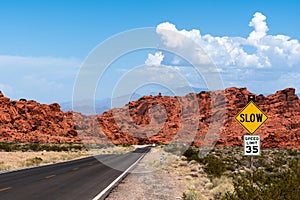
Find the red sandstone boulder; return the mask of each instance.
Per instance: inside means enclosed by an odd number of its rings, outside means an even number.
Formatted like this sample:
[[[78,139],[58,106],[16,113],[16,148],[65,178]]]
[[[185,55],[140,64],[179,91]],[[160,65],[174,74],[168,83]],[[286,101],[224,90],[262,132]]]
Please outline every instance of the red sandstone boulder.
[[[40,104],[34,101],[29,101],[22,99],[19,101],[12,101],[8,98],[4,97],[0,92],[0,140],[3,141],[31,142],[40,142],[44,143],[51,142],[59,143],[72,142],[78,142],[81,140],[77,136],[76,130],[74,133],[74,124],[73,120],[68,120],[68,113],[65,113],[60,110],[60,106],[57,104],[46,105],[44,104]]]

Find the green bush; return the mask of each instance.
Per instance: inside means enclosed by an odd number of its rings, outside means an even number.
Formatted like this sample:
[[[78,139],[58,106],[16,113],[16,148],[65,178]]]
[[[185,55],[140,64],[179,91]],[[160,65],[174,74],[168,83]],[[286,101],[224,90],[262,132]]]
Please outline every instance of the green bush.
[[[129,143],[125,143],[127,144],[122,144],[122,147],[131,147],[133,145]]]
[[[240,176],[233,181],[235,190],[233,193],[228,193],[221,199],[226,200],[236,200],[240,199],[249,200],[259,199],[264,200],[274,200],[272,199],[281,200],[296,200],[300,199],[300,162],[298,158],[294,160],[290,160],[289,165],[289,169],[287,169],[282,172],[273,173],[269,173],[263,170],[256,170],[253,172],[253,176],[249,173],[244,174],[240,174]],[[278,158],[278,162],[282,162],[281,158]]]
[[[208,156],[204,158],[204,164],[206,164],[205,168],[204,166],[204,171],[208,174],[214,177],[221,177],[221,175],[225,172],[226,168],[226,167],[223,161],[219,158],[212,156]]]
[[[194,160],[200,163],[201,161],[201,160],[198,155],[199,153],[200,152],[193,147],[189,147],[184,153],[183,155],[187,158],[187,162],[188,161]]]
[[[23,143],[5,142],[0,142],[0,150],[8,152],[17,151],[44,151],[42,150],[50,151],[54,151],[58,152],[63,151],[80,151],[86,149],[83,144],[50,144],[30,143]]]
[[[11,145],[9,145],[9,144],[5,142],[1,142],[0,145],[0,149],[3,151],[9,152],[13,150],[12,149]]]
[[[32,143],[28,144],[29,146],[29,148],[27,149],[34,151],[41,151],[42,149],[42,145],[38,143]]]
[[[184,155],[187,159],[187,161],[195,160],[196,161],[204,165],[204,170],[208,175],[212,176],[211,178],[217,177],[221,177],[221,176],[226,170],[226,166],[222,159],[211,155],[207,155],[206,157],[202,158],[199,157],[199,151],[192,147],[191,147],[185,151]]]
[[[299,152],[296,150],[291,149],[287,149],[287,153],[291,156],[297,156]]]

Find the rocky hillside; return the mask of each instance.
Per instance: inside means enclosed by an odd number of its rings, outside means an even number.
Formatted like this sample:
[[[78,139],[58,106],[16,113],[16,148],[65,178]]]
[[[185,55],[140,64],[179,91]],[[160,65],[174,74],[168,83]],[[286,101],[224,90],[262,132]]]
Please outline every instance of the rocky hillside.
[[[44,143],[49,142],[57,143],[64,142],[74,142],[78,141],[77,133],[74,129],[74,123],[72,119],[72,113],[65,113],[60,110],[60,106],[56,103],[49,105],[41,104],[37,102],[32,100],[28,101],[24,99],[20,99],[19,101],[13,101],[6,97],[0,92],[0,140],[3,141],[30,142],[40,142]]]
[[[153,96],[148,96],[132,102],[128,103],[125,107],[113,109],[97,117],[103,131],[107,137],[115,143],[167,143],[171,141],[190,141],[193,137],[193,144],[197,146],[214,144],[216,138],[218,138],[215,144],[224,146],[243,145],[242,135],[249,134],[238,124],[234,118],[237,113],[247,104],[248,99],[248,95],[255,95],[244,88],[229,88],[224,91],[208,92],[202,92],[198,94],[190,94],[183,97]],[[256,95],[256,103],[266,114],[269,118],[267,121],[256,133],[261,135],[262,147],[269,147],[300,148],[300,101],[293,88],[288,88],[277,92],[266,97],[262,95]],[[165,123],[152,123],[157,119],[161,119],[166,117]],[[149,116],[150,110],[159,104],[163,109],[155,109]],[[167,111],[164,116],[163,110]],[[151,122],[151,114],[153,118]]]
[[[174,141],[192,142],[196,146],[216,144],[221,145],[242,145],[242,136],[248,133],[235,121],[234,117],[247,103],[248,95],[253,94],[245,88],[229,88],[223,91],[203,92],[196,94],[189,94],[182,97],[158,96],[145,96],[136,101],[130,102],[122,108],[116,108],[97,116],[85,116],[77,113],[67,112],[62,112],[58,104],[45,105],[32,101],[21,100],[13,101],[5,97],[0,92],[0,141],[39,142],[70,142],[101,143],[112,142],[116,144],[130,143],[135,144],[158,143],[167,143]],[[256,95],[256,103],[269,117],[268,121],[255,133],[261,135],[263,147],[279,147],[300,149],[300,101],[293,88],[288,88],[266,97],[262,95]]]

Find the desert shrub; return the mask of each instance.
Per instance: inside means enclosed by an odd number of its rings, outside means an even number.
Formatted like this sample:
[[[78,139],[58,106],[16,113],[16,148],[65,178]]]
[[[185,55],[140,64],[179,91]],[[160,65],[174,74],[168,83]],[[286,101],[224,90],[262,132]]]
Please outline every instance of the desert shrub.
[[[0,150],[8,152],[17,151],[44,151],[42,150],[50,151],[54,151],[58,152],[63,151],[80,151],[86,149],[83,144],[50,144],[30,143],[23,143],[5,142],[0,142]]]
[[[237,158],[228,156],[228,157],[223,158],[223,162],[225,163],[225,167],[227,171],[234,172],[236,170],[237,166],[238,166],[242,165],[241,161],[238,159]]]
[[[126,144],[122,144],[122,147],[129,147],[133,146],[129,143],[124,143]]]
[[[0,149],[3,151],[9,152],[12,151],[11,145],[9,145],[9,144],[5,142],[1,142],[0,145]]]
[[[42,145],[38,143],[30,143],[29,146],[29,150],[36,151],[41,151],[42,149]]]
[[[213,187],[211,191],[214,197],[214,199],[219,199],[227,192],[233,192],[234,190],[233,184],[232,182],[232,178],[226,177],[227,176],[222,176],[219,178],[214,178],[212,181]]]
[[[0,150],[3,151],[9,152],[21,150],[21,145],[20,143],[8,142],[0,142]]]
[[[107,144],[103,143],[105,144],[85,144],[84,148],[87,149],[103,149],[113,147],[115,147],[115,145],[110,143],[105,143]]]
[[[78,151],[87,150],[87,149],[84,145],[80,144],[71,144],[70,150],[75,151],[73,150]]]
[[[299,159],[295,159],[289,161],[289,169],[284,170],[283,172],[271,173],[261,170],[255,170],[252,177],[251,173],[241,174],[233,181],[234,187],[234,192],[225,194],[222,199],[227,200],[237,200],[239,199],[250,200],[254,199],[271,200],[275,199],[280,200],[296,200],[300,199],[300,191],[299,187],[300,183],[300,163]],[[281,158],[279,158],[277,162],[282,162]]]
[[[208,156],[202,159],[203,160],[202,163],[205,164],[204,169],[205,172],[213,177],[221,177],[221,175],[225,172],[226,168],[226,167],[224,163],[220,158],[212,156]]]
[[[210,155],[205,156],[207,157],[200,158],[199,155],[199,151],[192,147],[190,147],[185,151],[184,155],[187,159],[187,161],[195,160],[196,161],[204,165],[204,170],[207,174],[211,176],[211,178],[217,177],[221,177],[221,176],[226,170],[226,166],[222,159],[221,158]]]
[[[5,171],[10,170],[11,166],[10,165],[6,165],[4,161],[0,161],[0,171]]]
[[[299,153],[299,151],[291,149],[287,149],[287,151],[288,155],[293,156],[297,156]]]
[[[184,153],[183,155],[187,158],[187,162],[188,161],[194,160],[200,163],[201,161],[198,155],[199,151],[197,150],[193,147],[189,147]]]
[[[287,164],[288,161],[286,161],[288,160],[283,157],[277,157],[274,161],[273,163],[274,167],[280,167],[286,164]]]
[[[26,167],[33,166],[39,166],[40,164],[43,160],[42,158],[38,157],[33,157],[35,158],[26,159],[25,161],[25,165]]]
[[[186,151],[187,147],[185,143],[181,142],[174,142],[172,143],[171,143],[167,145],[166,144],[163,148],[165,152],[171,153],[175,155],[181,155]]]
[[[41,148],[42,150],[51,151],[61,152],[62,151],[79,151],[87,149],[83,146],[85,145],[79,144],[43,144]]]
[[[202,200],[202,196],[198,193],[194,190],[196,189],[189,189],[189,190],[183,193],[182,199],[185,200]]]

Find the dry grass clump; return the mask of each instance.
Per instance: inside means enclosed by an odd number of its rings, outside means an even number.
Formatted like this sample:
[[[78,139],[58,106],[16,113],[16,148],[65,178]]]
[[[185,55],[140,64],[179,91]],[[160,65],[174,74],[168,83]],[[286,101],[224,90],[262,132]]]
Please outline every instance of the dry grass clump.
[[[106,154],[123,154],[130,151],[134,151],[135,147],[131,145],[118,146],[112,145],[103,145],[92,148],[88,151],[80,145],[73,145],[69,144],[63,145],[56,145],[52,144],[46,145],[32,144],[2,143],[2,147],[7,147],[5,151],[0,151],[0,172],[1,172],[25,168],[50,164],[72,160],[81,158],[93,155]],[[54,151],[41,150],[47,147],[49,149],[54,149]],[[38,149],[40,151],[34,151]]]
[[[11,168],[11,166],[6,164],[4,161],[0,161],[0,172],[3,171],[9,171]]]
[[[185,200],[201,200],[203,199],[202,195],[193,188],[189,188],[186,192],[183,193],[182,199]]]
[[[88,147],[89,151],[92,155],[107,154],[122,154],[135,150],[136,147],[132,145],[108,145],[106,146],[96,147],[90,146]]]
[[[86,151],[68,152],[62,151],[64,152],[22,152],[19,151],[15,152],[0,152],[0,172],[14,170],[24,168],[44,165],[48,164],[52,164],[64,161],[73,160],[73,159],[82,158],[90,155],[90,153]]]
[[[234,191],[234,187],[232,178],[230,177],[222,176],[219,178],[215,178],[212,180],[212,184],[211,193],[214,197],[218,199],[219,198],[223,196],[228,192],[230,193]]]

